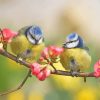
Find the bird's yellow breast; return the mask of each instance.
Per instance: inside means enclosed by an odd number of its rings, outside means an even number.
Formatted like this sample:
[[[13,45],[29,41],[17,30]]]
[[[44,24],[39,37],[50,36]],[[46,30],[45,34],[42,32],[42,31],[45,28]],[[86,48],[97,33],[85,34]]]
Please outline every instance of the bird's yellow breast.
[[[38,59],[39,58],[41,53],[43,50],[45,46],[45,45],[46,44],[42,43],[38,45],[35,45],[32,47],[32,51],[36,60],[36,57]]]
[[[24,35],[20,35],[14,38],[13,39],[11,43],[10,42],[10,47],[13,53],[17,55],[25,51],[26,50],[31,48],[32,46],[32,45],[27,39]]]
[[[33,47],[31,49],[32,53],[31,51],[31,56],[27,59],[26,60],[27,62],[32,63],[38,60],[41,54],[41,53],[43,50],[45,46],[44,43],[42,43],[38,45],[33,45]]]
[[[69,70],[70,68],[69,69],[71,59],[74,59],[78,65],[78,68],[76,69],[84,70],[82,69],[86,69],[90,67],[91,59],[91,57],[86,50],[78,48],[75,48],[71,49],[64,49],[64,50],[61,55],[60,57],[61,61],[62,64],[65,69]]]

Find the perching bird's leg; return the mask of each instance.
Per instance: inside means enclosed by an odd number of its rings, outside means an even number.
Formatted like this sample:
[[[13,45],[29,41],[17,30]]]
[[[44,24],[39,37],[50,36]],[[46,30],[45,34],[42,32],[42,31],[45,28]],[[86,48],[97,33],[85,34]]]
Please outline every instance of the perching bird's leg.
[[[4,50],[7,51],[7,43],[4,42],[3,45]]]
[[[86,82],[86,77],[84,77],[84,82]]]
[[[17,62],[19,63],[20,60],[26,60],[26,59],[31,57],[32,55],[32,51],[28,49],[18,55],[17,56]]]
[[[79,75],[79,71],[77,70],[78,71],[70,70],[70,72],[73,78],[74,76],[78,77]]]
[[[17,64],[18,63],[24,59],[19,56],[21,55],[17,55],[16,60]]]
[[[8,92],[2,93],[1,92],[0,96],[6,95],[10,93],[14,92],[22,88],[25,83],[30,76],[31,75],[31,71],[30,68],[26,76],[19,86],[15,89],[7,91]]]
[[[74,60],[76,59],[71,59],[70,64],[70,73],[72,74],[73,78],[74,76],[78,77],[80,70],[79,68],[78,70],[78,65],[76,61]]]

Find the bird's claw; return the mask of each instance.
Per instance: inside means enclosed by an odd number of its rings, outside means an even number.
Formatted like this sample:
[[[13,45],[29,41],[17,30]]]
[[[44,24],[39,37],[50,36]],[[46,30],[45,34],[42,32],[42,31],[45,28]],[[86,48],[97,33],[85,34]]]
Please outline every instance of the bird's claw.
[[[23,60],[23,59],[17,56],[16,61],[17,63],[21,63],[19,62]]]
[[[75,71],[70,71],[70,72],[73,78],[74,76],[77,77],[79,76],[79,72]]]

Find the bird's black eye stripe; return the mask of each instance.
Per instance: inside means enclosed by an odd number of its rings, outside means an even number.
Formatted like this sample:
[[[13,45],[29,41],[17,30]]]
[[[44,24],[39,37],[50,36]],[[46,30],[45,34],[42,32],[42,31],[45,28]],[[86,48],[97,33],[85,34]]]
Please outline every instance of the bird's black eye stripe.
[[[30,36],[34,39],[35,39],[32,35],[31,33]]]
[[[35,44],[39,43],[37,42],[39,41],[30,34],[33,39],[34,39],[36,43]]]
[[[31,35],[33,34],[30,34],[33,39],[37,41],[38,40]],[[39,39],[40,40],[42,37],[39,38]]]
[[[78,40],[77,38],[77,40],[66,42],[68,43],[77,42]]]
[[[36,38],[32,36],[32,34],[29,35],[33,38],[31,39],[33,39],[35,40],[35,44],[38,44],[38,41],[43,37],[41,37],[37,40]],[[44,42],[44,37],[43,40]]]

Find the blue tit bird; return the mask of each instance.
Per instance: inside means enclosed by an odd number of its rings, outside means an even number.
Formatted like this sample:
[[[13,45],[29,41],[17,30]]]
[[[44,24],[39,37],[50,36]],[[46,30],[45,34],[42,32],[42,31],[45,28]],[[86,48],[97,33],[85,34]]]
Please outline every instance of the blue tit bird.
[[[79,71],[82,71],[90,67],[91,61],[91,57],[89,53],[89,50],[82,38],[76,33],[72,33],[68,35],[64,44],[63,45],[64,50],[61,54],[60,59],[61,63],[66,70],[70,70],[70,71],[72,75],[73,76],[77,76],[79,73]]]
[[[37,56],[38,58],[41,52],[45,46],[44,42],[44,38],[43,33],[40,27],[35,25],[31,25],[33,26],[27,26],[22,28],[18,31],[18,35],[12,39],[12,42],[10,44],[11,49],[14,54],[17,55],[17,58],[20,58],[25,60],[29,62],[34,62],[32,61],[37,60]]]

